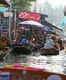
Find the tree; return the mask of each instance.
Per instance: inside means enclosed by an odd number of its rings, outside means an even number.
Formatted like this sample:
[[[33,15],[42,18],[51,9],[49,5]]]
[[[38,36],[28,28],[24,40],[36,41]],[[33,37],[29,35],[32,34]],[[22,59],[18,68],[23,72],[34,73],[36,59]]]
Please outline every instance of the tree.
[[[35,0],[10,0],[13,1],[14,6],[16,9],[20,9],[22,10],[29,11],[30,10],[31,2],[33,1],[37,1]]]
[[[63,18],[63,7],[65,6],[61,5],[56,6],[52,7],[54,6],[47,0],[44,0],[46,1],[39,6],[37,7],[41,9],[39,12],[43,13],[48,15],[48,18],[45,19],[50,23],[54,24],[58,26],[60,25],[61,21]],[[39,3],[39,2],[38,1],[38,3]]]

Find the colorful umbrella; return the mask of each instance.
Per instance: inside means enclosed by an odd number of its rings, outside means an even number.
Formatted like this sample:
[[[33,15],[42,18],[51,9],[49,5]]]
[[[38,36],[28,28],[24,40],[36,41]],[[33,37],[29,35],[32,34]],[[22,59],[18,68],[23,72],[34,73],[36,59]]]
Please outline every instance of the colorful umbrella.
[[[18,23],[23,26],[24,25],[26,25],[36,27],[41,27],[42,29],[43,25],[41,23],[34,21],[26,21]]]

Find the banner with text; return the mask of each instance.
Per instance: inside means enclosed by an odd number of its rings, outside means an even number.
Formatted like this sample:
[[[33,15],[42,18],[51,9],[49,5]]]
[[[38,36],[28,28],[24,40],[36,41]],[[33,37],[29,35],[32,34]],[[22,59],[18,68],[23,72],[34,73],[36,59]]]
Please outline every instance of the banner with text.
[[[40,21],[40,14],[39,13],[35,13],[29,12],[20,11],[18,15],[18,17],[19,19],[30,20],[36,21]]]

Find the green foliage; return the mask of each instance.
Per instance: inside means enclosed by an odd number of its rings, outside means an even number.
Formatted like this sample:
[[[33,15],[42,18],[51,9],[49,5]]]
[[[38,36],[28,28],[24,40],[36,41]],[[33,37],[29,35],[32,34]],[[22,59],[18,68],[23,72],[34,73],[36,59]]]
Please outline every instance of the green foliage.
[[[35,0],[11,0],[14,2],[14,6],[16,9],[20,9],[26,11],[30,11],[31,2],[33,1],[37,1]]]

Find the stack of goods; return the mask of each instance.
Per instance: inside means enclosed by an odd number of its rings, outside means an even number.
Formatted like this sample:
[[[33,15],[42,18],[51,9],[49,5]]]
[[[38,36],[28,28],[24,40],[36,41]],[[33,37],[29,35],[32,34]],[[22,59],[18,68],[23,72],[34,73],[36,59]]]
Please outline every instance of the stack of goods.
[[[6,52],[9,48],[8,44],[9,46],[9,40],[3,37],[1,38],[0,39],[0,60],[2,60],[2,58],[5,54]]]

